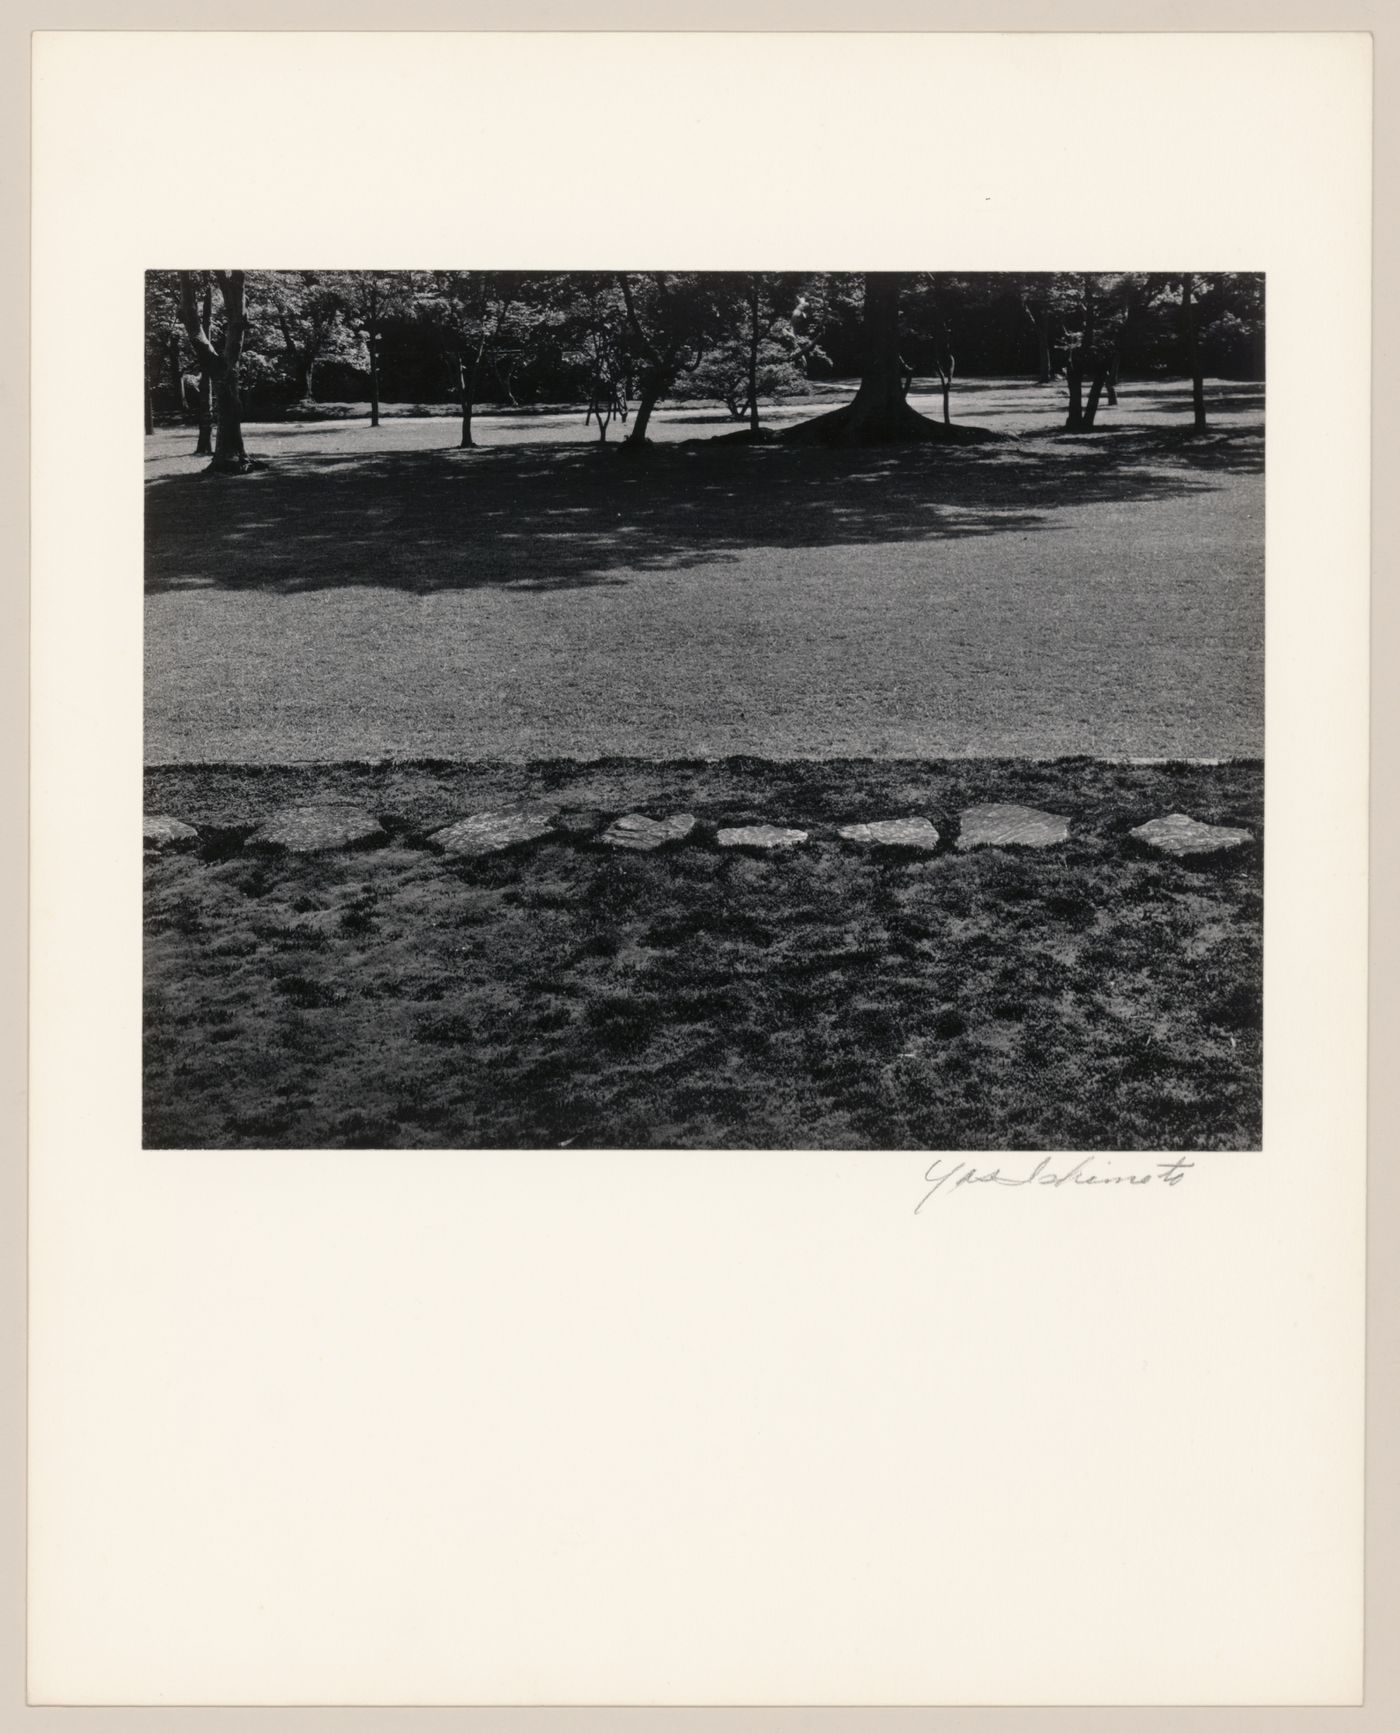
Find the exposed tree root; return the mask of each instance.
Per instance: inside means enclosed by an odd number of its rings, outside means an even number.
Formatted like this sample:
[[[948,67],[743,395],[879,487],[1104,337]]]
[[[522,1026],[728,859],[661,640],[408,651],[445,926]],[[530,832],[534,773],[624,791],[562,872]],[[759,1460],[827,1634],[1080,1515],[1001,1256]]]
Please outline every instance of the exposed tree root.
[[[903,400],[862,405],[859,396],[848,405],[783,430],[777,437],[785,443],[816,445],[835,448],[898,444],[975,444],[1006,440],[1011,436],[975,425],[938,423],[919,413]]]

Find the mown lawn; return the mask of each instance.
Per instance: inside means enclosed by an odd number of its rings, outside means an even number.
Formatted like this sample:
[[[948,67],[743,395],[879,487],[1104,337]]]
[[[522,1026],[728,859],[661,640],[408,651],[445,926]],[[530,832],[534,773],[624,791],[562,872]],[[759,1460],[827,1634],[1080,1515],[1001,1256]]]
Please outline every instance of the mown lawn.
[[[725,761],[187,768],[148,771],[146,807],[199,825],[199,849],[152,857],[146,867],[145,1135],[148,1147],[735,1147],[1192,1149],[1258,1147],[1261,1134],[1262,767],[1256,762],[1212,765],[731,759]],[[243,845],[252,827],[279,803],[353,798],[386,820],[389,842],[369,851],[310,856],[264,855]],[[523,798],[556,805],[559,836],[505,855],[452,862],[427,847],[426,834],[465,812]],[[954,849],[959,809],[977,801],[1019,801],[1066,814],[1074,821],[1069,843],[1046,851]],[[1148,818],[1175,810],[1253,830],[1255,843],[1231,855],[1178,861],[1147,854],[1126,833]],[[612,815],[692,810],[702,822],[691,841],[652,856],[612,852],[597,837]],[[837,823],[910,814],[930,816],[944,836],[935,856],[874,853],[839,840]],[[715,827],[760,820],[809,828],[809,845],[777,858],[718,849]]]
[[[1255,757],[1263,751],[1263,388],[1211,384],[1212,432],[1195,439],[1179,383],[1132,384],[1091,435],[1063,433],[1063,388],[979,385],[962,391],[957,415],[1018,438],[989,446],[882,448],[853,453],[724,443],[724,411],[669,409],[653,424],[656,447],[639,463],[597,446],[577,414],[481,418],[478,450],[459,451],[449,418],[248,430],[263,467],[244,478],[205,477],[184,433],[152,438],[145,515],[145,750],[148,763],[344,761],[367,758],[806,757]]]

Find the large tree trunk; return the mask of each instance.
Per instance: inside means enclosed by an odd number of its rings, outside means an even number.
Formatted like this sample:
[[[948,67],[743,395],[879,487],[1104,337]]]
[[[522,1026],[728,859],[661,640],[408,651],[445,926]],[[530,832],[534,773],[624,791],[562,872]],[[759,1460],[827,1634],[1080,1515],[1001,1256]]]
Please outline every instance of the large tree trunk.
[[[1200,355],[1198,321],[1194,290],[1194,277],[1188,273],[1183,279],[1183,315],[1186,337],[1188,362],[1192,385],[1193,431],[1202,432],[1207,429],[1202,370]]]
[[[377,429],[380,423],[380,411],[377,337],[372,325],[368,333],[370,388],[371,401],[370,408],[370,426]]]
[[[217,432],[212,467],[216,471],[241,473],[251,467],[244,446],[241,422],[241,398],[236,370],[230,370],[217,383],[216,391],[217,407]]]
[[[200,375],[199,398],[199,428],[195,455],[213,455],[213,394],[211,374],[207,368],[203,368]]]
[[[198,430],[195,456],[213,456],[213,391],[210,370],[198,354],[199,372]],[[212,341],[212,284],[205,283],[200,315],[201,328],[207,338]]]
[[[785,430],[779,437],[790,443],[812,443],[837,447],[944,441],[973,442],[1001,437],[987,429],[939,424],[916,412],[906,401],[906,374],[900,358],[899,301],[904,279],[897,273],[871,272],[866,275],[862,324],[863,368],[859,389],[850,404]]]
[[[217,432],[211,472],[243,473],[254,467],[245,450],[242,436],[239,370],[246,323],[244,309],[244,273],[240,271],[219,272],[218,279],[224,314],[222,350],[214,348],[208,329],[202,328],[195,300],[192,273],[181,272],[181,313],[184,326],[203,368],[207,368],[213,380],[217,407]]]

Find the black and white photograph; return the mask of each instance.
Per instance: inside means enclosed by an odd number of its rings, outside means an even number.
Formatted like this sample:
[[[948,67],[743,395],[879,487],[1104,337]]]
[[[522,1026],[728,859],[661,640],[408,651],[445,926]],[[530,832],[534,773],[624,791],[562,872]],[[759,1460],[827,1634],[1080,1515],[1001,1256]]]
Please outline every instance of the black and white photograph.
[[[149,269],[145,281],[143,1137],[147,1149],[717,1149],[1171,1151],[1260,1148],[1263,1132],[1265,274],[1248,271]]]

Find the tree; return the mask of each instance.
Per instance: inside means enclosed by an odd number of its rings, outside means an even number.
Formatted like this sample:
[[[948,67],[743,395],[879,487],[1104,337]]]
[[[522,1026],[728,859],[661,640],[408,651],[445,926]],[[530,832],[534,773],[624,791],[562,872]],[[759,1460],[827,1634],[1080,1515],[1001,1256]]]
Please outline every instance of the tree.
[[[247,322],[245,308],[245,273],[241,271],[215,271],[211,276],[219,291],[222,311],[222,337],[217,346],[201,319],[196,297],[196,273],[183,270],[180,274],[180,309],[184,328],[202,368],[207,368],[212,381],[217,411],[215,444],[210,469],[217,472],[244,473],[254,467],[244,448],[239,373]]]
[[[1192,273],[1184,273],[1181,279],[1181,296],[1183,336],[1186,353],[1186,363],[1192,386],[1193,431],[1199,433],[1207,428],[1197,306],[1197,277]]]
[[[456,272],[435,271],[424,274],[414,288],[421,315],[436,331],[437,339],[454,358],[462,420],[460,449],[473,448],[472,415],[484,358],[503,333],[520,281],[510,273],[483,271]]]
[[[200,350],[196,348],[195,356],[198,379],[195,388],[198,428],[195,456],[213,456],[213,384],[211,371],[204,362]],[[214,347],[213,306],[213,281],[204,273],[199,303],[199,320],[200,328],[210,348]]]
[[[381,349],[386,322],[404,312],[412,296],[411,275],[403,272],[356,271],[341,274],[336,284],[344,321],[350,333],[364,339],[367,354],[370,398],[370,425],[377,428],[380,423],[380,373]]]
[[[1094,427],[1101,399],[1116,405],[1116,382],[1122,347],[1138,315],[1146,279],[1134,274],[1082,273],[1057,277],[1046,297],[1060,322],[1060,345],[1068,396],[1065,431],[1088,431]]]
[[[862,372],[856,396],[846,405],[786,430],[781,437],[789,442],[844,446],[898,443],[977,442],[997,439],[1001,436],[980,427],[936,423],[914,410],[907,401],[909,375],[901,355],[900,300],[908,279],[897,273],[866,273],[862,319]]]
[[[625,354],[635,364],[638,404],[625,446],[636,452],[646,444],[649,420],[659,400],[670,392],[678,380],[697,371],[709,346],[725,331],[724,287],[712,273],[619,273],[617,279],[625,315]]]
[[[313,398],[314,372],[317,361],[330,351],[340,328],[342,305],[338,284],[323,274],[311,271],[261,273],[252,285],[282,339],[284,360],[297,401],[308,402]]]
[[[1018,282],[1018,298],[1021,312],[1030,325],[1035,337],[1036,383],[1042,385],[1051,383],[1055,374],[1051,343],[1051,325],[1054,309],[1054,280],[1048,273],[1033,273],[1021,277]]]
[[[602,273],[580,273],[544,281],[543,287],[546,309],[542,323],[551,324],[560,362],[577,379],[577,388],[586,400],[585,426],[595,419],[600,443],[606,443],[608,426],[615,417],[626,423],[629,413],[624,304],[615,278]]]
[[[745,330],[744,334],[745,398],[751,436],[759,437],[759,397],[761,387],[770,392],[779,387],[795,388],[801,382],[799,345],[791,321],[802,292],[804,277],[796,273],[748,273],[744,288]],[[731,413],[736,405],[730,399]],[[766,363],[761,370],[760,358]]]
[[[915,278],[906,292],[906,316],[917,342],[917,353],[931,362],[940,382],[942,401],[942,420],[945,425],[951,424],[950,397],[957,366],[954,344],[954,324],[984,312],[986,280],[978,277],[965,278],[939,273],[924,273]]]

